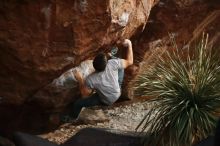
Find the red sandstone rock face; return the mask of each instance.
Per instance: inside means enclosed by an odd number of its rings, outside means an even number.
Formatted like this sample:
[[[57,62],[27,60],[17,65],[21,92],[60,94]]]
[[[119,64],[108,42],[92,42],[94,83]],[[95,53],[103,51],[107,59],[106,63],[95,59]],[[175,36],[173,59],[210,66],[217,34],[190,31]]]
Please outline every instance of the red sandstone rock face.
[[[153,0],[79,0],[33,0],[35,1],[23,0],[19,1],[15,0],[4,1],[0,1],[0,85],[0,114],[5,116],[1,122],[3,125],[8,124],[7,128],[0,129],[15,128],[20,126],[24,121],[23,117],[28,117],[27,122],[34,122],[31,120],[41,117],[41,115],[47,113],[42,119],[48,120],[47,115],[49,113],[40,107],[39,111],[35,108],[39,108],[38,103],[33,100],[29,102],[36,93],[46,87],[54,79],[68,69],[77,65],[84,60],[92,57],[99,51],[108,51],[100,48],[107,47],[115,43],[119,38],[128,38],[137,33],[137,30],[143,29],[146,23],[152,7],[156,2]],[[65,106],[68,100],[53,100],[55,103],[49,101],[45,108],[50,107],[50,112],[54,110],[52,106],[58,104]],[[13,122],[9,123],[7,122],[18,117],[19,122]],[[45,99],[43,96],[37,99],[40,99],[40,103],[44,103]],[[46,124],[40,122],[41,127]],[[33,123],[32,127],[39,127]],[[33,114],[33,118],[29,117]],[[47,90],[50,96],[50,91]]]
[[[220,2],[217,0],[205,1],[207,0],[161,0],[152,10],[147,24],[143,33],[139,37],[134,37],[134,41],[135,65],[139,66],[139,70],[138,74],[140,74],[143,69],[145,70],[149,68],[154,63],[158,56],[162,54],[164,50],[168,49],[173,50],[172,44],[170,39],[175,38],[176,42],[180,49],[182,49],[190,45],[193,47],[195,42],[197,42],[200,40],[203,33],[209,33],[209,45],[213,45],[214,49],[220,49],[220,37],[219,33],[220,29]],[[136,76],[132,76],[130,80],[127,81],[128,86],[132,87],[133,83],[132,80]]]
[[[1,32],[0,37],[0,44],[1,50],[0,54],[1,62],[0,81],[1,85],[0,89],[1,93],[1,104],[12,104],[19,105],[23,103],[36,92],[47,84],[69,67],[77,65],[83,60],[93,56],[98,51],[105,51],[98,48],[110,45],[120,38],[128,38],[132,36],[139,27],[144,28],[151,9],[155,0],[128,0],[124,1],[112,0],[71,0],[57,1],[43,0],[29,1],[25,0],[19,1],[11,0],[9,1],[0,1],[1,16],[0,23]]]
[[[74,99],[69,97],[74,91],[66,90],[55,95],[53,88],[48,88],[49,84],[63,72],[72,67],[78,65],[81,61],[93,57],[98,51],[105,51],[120,38],[127,38],[131,37],[134,45],[134,58],[135,64],[128,69],[126,73],[125,84],[123,90],[125,96],[133,92],[129,90],[133,83],[132,80],[141,69],[147,65],[153,63],[156,57],[162,53],[164,49],[171,48],[168,33],[176,37],[177,45],[184,46],[188,43],[194,42],[204,31],[210,33],[210,40],[215,46],[219,46],[220,16],[220,5],[218,0],[162,0],[150,11],[155,2],[152,0],[65,0],[61,1],[39,0],[32,1],[24,0],[19,1],[13,0],[0,2],[0,74],[0,112],[1,116],[0,127],[1,132],[3,132],[17,129],[41,131],[55,126],[57,119],[57,106],[62,107]],[[143,66],[143,61],[148,62]],[[103,46],[107,49],[102,50]],[[146,28],[142,34],[143,28]],[[147,21],[150,12],[150,17]]]

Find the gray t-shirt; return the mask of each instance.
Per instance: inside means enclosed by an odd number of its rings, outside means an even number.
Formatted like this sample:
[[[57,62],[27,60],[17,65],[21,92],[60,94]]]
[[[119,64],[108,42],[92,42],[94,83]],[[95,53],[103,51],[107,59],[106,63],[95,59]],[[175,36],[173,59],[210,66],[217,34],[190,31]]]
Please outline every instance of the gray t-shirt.
[[[94,89],[95,89],[101,98],[101,101],[108,105],[110,105],[112,104],[120,97],[121,93],[119,84],[118,79],[118,69],[119,69],[123,68],[121,59],[117,58],[118,59],[114,59],[108,60],[108,62],[104,71],[102,72],[97,72],[93,73],[86,78],[86,84],[89,88]]]

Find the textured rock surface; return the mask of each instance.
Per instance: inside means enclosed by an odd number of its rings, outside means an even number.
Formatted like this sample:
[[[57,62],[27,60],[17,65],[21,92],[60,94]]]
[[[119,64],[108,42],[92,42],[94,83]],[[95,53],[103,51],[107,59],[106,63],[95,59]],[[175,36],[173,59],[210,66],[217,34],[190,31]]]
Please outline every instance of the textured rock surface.
[[[20,129],[26,131],[31,129],[31,132],[42,131],[46,129],[55,127],[58,123],[57,114],[60,110],[70,102],[75,100],[68,95],[78,95],[77,90],[67,90],[56,92],[54,88],[51,88],[50,84],[54,79],[59,77],[62,73],[75,66],[85,59],[91,59],[98,51],[106,51],[120,38],[127,38],[131,37],[134,45],[134,58],[135,64],[126,71],[125,83],[123,87],[123,96],[131,96],[133,90],[129,90],[133,84],[132,79],[147,65],[151,65],[155,61],[157,56],[163,53],[163,49],[172,49],[169,37],[175,37],[178,45],[184,48],[185,47],[199,38],[204,31],[210,33],[210,44],[216,46],[220,45],[219,35],[220,27],[220,5],[219,0],[162,0],[150,11],[155,2],[154,0],[66,0],[59,1],[45,0],[37,0],[33,1],[23,0],[19,1],[15,0],[4,0],[0,2],[0,69],[0,113],[1,117],[0,124],[0,133],[6,133]]]
[[[181,1],[173,1],[173,3],[162,3],[164,2],[159,3],[157,8],[152,11],[153,21],[148,27],[153,27],[153,31],[150,29],[146,29],[148,34],[152,34],[151,39],[154,38],[157,42],[159,38],[162,41],[162,45],[170,46],[170,41],[166,44],[164,40],[169,37],[174,37],[178,46],[183,47],[187,47],[187,45],[193,45],[193,42],[201,38],[202,33],[208,33],[209,37],[210,45],[218,47],[220,38],[219,34],[220,28],[220,5],[219,1],[214,0],[210,1],[204,1],[192,1],[191,3],[187,3],[182,0],[182,7],[179,7]],[[153,46],[155,41],[151,43],[147,42]],[[176,8],[171,6],[176,5]],[[154,33],[153,34],[149,33],[149,31]],[[145,43],[139,43],[143,45]],[[153,25],[158,24],[160,25]]]
[[[78,84],[73,73],[76,70],[80,71],[82,74],[84,78],[85,78],[94,71],[93,65],[92,64],[92,60],[86,60],[82,62],[81,62],[79,66],[72,68],[65,72],[60,76],[52,81],[52,82],[42,89],[40,90],[34,95],[29,99],[29,101],[38,105],[46,109],[57,109],[61,108],[69,103],[74,100],[73,96],[74,97],[80,96],[78,92],[77,92],[79,88],[78,89]]]
[[[100,47],[113,43],[120,38],[129,38],[134,34],[138,27],[143,27],[146,23],[150,10],[153,4],[153,0],[148,0],[136,1],[132,0],[122,1],[110,0],[100,1],[85,0],[43,1],[44,0],[31,1],[21,0],[23,1],[9,0],[11,1],[1,1],[1,18],[0,22],[1,28],[0,44],[1,50],[1,77],[0,81],[2,85],[1,88],[1,104],[22,104],[25,100],[33,95],[37,91],[51,81],[64,70],[69,67],[78,64],[82,60],[93,56],[98,51],[105,51],[103,50],[99,50]]]
[[[141,144],[141,138],[142,138],[140,134],[132,132],[118,131],[120,130],[104,129],[86,128],[77,133],[77,134],[68,140],[68,141],[61,145],[62,146],[98,146],[107,146],[105,145],[112,146],[132,146],[130,145],[137,146],[141,146],[144,144]]]
[[[108,47],[113,44],[120,38],[128,38],[143,30],[148,18],[151,9],[154,4],[155,0],[64,0],[60,1],[52,0],[33,0],[35,1],[23,0],[19,1],[15,0],[0,1],[0,83],[0,112],[1,116],[0,127],[0,132],[3,133],[14,130],[18,128],[23,129],[29,129],[42,130],[53,124],[54,115],[50,116],[58,109],[54,109],[54,105],[58,103],[60,107],[66,106],[68,100],[48,100],[48,96],[36,98],[41,100],[39,103],[32,99],[33,95],[45,87],[66,70],[77,65],[84,60],[93,57],[98,51],[107,51]],[[55,95],[50,89],[48,92],[52,99]],[[70,93],[68,91],[62,95],[68,96]],[[45,104],[41,107],[45,100]],[[52,119],[52,123],[48,122]]]
[[[86,128],[81,130],[77,133],[77,134],[73,136],[67,141],[63,144],[59,145],[62,146],[110,146],[129,146],[133,145],[138,146],[142,146],[141,141],[142,135],[139,133],[124,131],[110,129],[92,128]],[[28,146],[32,145],[37,146],[59,146],[40,137],[24,133],[19,132],[14,134],[14,141],[16,145],[21,146]],[[4,145],[2,146],[6,146],[8,145]]]
[[[163,53],[167,49],[172,50],[173,46],[171,42],[171,38],[175,39],[176,43],[181,50],[189,46],[187,45],[192,45],[200,39],[203,33],[209,33],[209,45],[213,45],[216,49],[220,49],[220,11],[220,1],[216,0],[209,0],[211,1],[203,0],[161,0],[152,10],[145,29],[141,35],[133,37],[134,47],[134,53],[135,67],[136,65],[139,72],[133,72],[139,75],[142,69],[147,69],[151,66],[157,61],[157,57]],[[134,75],[130,77],[126,82],[128,86],[133,87],[133,80],[136,76]]]
[[[15,146],[15,144],[9,140],[5,138],[1,137],[0,138],[0,145],[3,146]]]
[[[69,123],[64,124],[55,130],[48,133],[43,133],[45,134],[40,135],[40,137],[47,139],[58,144],[59,144],[63,143],[69,139],[79,131],[84,128],[92,127],[95,128],[105,128],[117,130],[122,131],[135,131],[135,129],[148,111],[150,110],[148,110],[153,105],[149,105],[146,101],[145,103],[141,102],[137,102],[133,103],[129,102],[125,102],[121,105],[118,105],[121,103],[116,103],[114,107],[107,107],[102,109],[105,115],[109,121],[100,121],[94,120],[93,122],[89,121],[84,121],[83,123],[79,122]],[[98,106],[95,110],[100,109],[98,110],[102,110]]]
[[[93,124],[98,123],[105,122],[109,121],[109,119],[102,110],[97,110],[85,108],[83,109],[82,110],[79,116],[79,122],[87,124]]]

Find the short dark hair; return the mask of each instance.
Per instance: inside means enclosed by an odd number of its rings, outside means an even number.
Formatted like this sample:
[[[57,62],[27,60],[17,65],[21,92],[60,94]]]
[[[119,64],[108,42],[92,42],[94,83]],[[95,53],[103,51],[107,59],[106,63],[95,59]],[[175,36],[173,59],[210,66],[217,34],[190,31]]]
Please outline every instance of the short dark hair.
[[[104,53],[100,53],[94,58],[93,62],[93,66],[95,69],[95,70],[99,72],[104,71],[107,64],[107,58],[105,54]]]

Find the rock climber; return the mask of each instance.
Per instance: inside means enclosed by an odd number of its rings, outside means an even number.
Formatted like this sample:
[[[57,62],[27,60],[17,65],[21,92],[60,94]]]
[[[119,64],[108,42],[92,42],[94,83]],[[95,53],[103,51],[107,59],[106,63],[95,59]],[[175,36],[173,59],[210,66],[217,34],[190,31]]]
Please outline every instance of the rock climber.
[[[118,100],[121,94],[121,85],[123,80],[124,74],[124,69],[133,64],[133,55],[132,44],[130,40],[129,39],[125,39],[122,43],[122,45],[126,47],[128,49],[127,51],[126,58],[124,59],[117,58],[112,56],[112,57],[113,58],[108,60],[106,55],[103,53],[98,54],[94,59],[93,62],[93,66],[95,70],[95,72],[91,74],[87,77],[84,79],[80,71],[75,70],[74,75],[79,84],[79,87],[82,98],[78,99],[74,104],[71,110],[71,114],[70,115],[72,120],[77,119],[82,108],[85,107],[90,107],[98,105],[111,105]],[[113,54],[116,52],[112,53]]]

